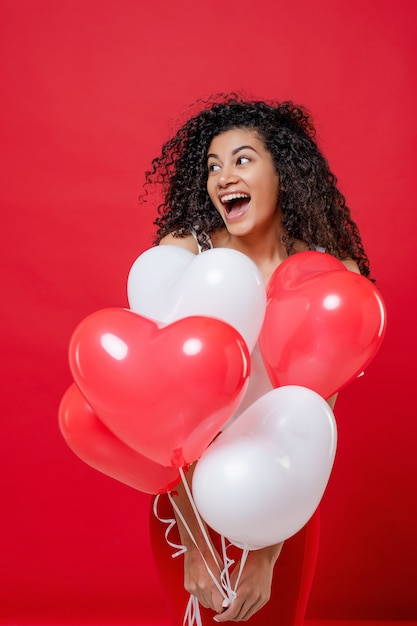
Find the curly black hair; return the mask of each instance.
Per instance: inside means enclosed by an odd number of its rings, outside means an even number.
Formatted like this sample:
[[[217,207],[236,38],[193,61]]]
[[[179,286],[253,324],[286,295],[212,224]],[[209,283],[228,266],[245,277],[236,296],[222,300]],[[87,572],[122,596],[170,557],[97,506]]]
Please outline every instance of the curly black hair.
[[[145,174],[145,198],[150,185],[161,185],[163,202],[158,206],[158,216],[154,223],[157,227],[155,245],[169,232],[181,238],[194,231],[203,250],[210,248],[209,238],[211,233],[224,227],[224,223],[210,200],[207,190],[207,153],[212,138],[235,127],[256,131],[271,154],[279,179],[279,204],[285,235],[283,239],[288,255],[294,254],[296,241],[302,241],[310,250],[320,246],[339,259],[350,258],[356,261],[362,274],[369,277],[369,261],[364,249],[358,228],[352,217],[344,197],[337,187],[337,180],[319,149],[315,138],[316,132],[310,115],[305,108],[290,101],[270,102],[244,99],[235,93],[212,97],[197,104],[203,108],[185,122],[175,135],[163,145],[161,155],[152,161],[151,169]]]

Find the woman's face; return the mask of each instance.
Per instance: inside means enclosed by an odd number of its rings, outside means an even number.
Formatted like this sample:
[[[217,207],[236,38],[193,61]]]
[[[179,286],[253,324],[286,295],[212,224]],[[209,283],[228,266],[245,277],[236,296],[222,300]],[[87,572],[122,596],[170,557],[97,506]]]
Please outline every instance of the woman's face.
[[[242,128],[238,128],[224,132],[213,138],[208,150],[208,167],[207,190],[213,204],[221,216],[229,232],[238,235],[248,234],[260,227],[273,226],[277,219],[278,195],[279,179],[270,153],[266,148],[256,131]]]

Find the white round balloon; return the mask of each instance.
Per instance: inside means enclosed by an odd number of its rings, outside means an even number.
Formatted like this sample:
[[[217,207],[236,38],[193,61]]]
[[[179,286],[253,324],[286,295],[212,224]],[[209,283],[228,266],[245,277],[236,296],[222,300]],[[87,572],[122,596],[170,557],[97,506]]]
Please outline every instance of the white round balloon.
[[[198,255],[178,246],[164,245],[146,250],[134,263],[129,273],[127,284],[128,297],[131,310],[155,321],[168,324],[185,317],[198,315],[217,318],[229,324],[239,332],[245,341],[250,351],[255,347],[264,318],[266,306],[266,292],[262,278],[255,264],[245,255],[235,250],[223,248],[212,249]]]
[[[239,547],[250,549],[258,549],[281,542],[294,534],[303,527],[314,513],[322,497],[330,475],[336,450],[337,432],[333,413],[325,400],[315,392],[301,386],[288,386],[271,390],[252,405],[233,422],[208,448],[197,463],[192,482],[193,497],[200,514],[209,526]]]

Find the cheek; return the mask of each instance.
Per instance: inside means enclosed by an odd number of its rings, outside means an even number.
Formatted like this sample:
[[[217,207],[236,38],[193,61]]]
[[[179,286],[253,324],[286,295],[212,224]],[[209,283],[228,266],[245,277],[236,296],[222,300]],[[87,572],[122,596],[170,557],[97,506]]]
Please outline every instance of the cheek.
[[[275,204],[278,204],[279,192],[279,180],[275,172],[274,171],[271,175],[269,185],[269,196],[274,199]]]

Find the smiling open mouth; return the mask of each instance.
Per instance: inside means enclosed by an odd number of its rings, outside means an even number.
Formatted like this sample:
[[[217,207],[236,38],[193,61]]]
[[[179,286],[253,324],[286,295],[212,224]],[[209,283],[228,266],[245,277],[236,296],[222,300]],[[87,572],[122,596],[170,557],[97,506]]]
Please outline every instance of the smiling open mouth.
[[[221,202],[225,208],[227,215],[236,214],[242,213],[247,207],[249,203],[251,198],[249,194],[241,193],[233,193],[225,195],[221,198]]]

